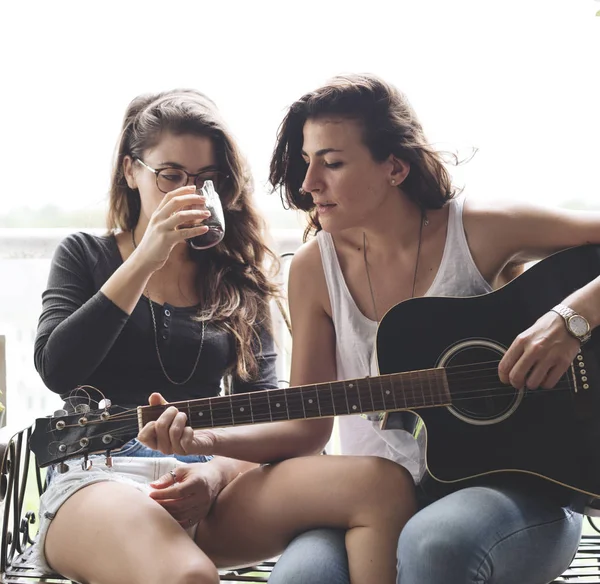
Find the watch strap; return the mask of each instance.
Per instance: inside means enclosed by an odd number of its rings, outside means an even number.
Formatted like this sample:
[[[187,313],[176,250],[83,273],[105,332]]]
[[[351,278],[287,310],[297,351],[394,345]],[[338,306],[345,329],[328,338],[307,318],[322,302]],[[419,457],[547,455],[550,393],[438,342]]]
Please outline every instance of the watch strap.
[[[569,321],[571,317],[578,316],[584,319],[587,323],[587,319],[573,310],[569,307],[563,304],[558,304],[550,310],[560,315],[563,319],[567,330],[573,337],[578,339],[582,344],[588,341],[591,336],[591,330],[588,322],[588,332],[583,335],[579,335],[575,334],[569,325]]]

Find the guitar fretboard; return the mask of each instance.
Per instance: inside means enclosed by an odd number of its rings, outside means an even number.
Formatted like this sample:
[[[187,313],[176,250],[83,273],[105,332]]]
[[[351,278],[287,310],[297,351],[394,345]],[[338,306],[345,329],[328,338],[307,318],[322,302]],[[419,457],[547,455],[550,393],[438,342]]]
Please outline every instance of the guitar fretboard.
[[[187,414],[189,424],[195,429],[252,424],[297,419],[319,418],[345,415],[421,408],[425,407],[450,405],[450,397],[445,370],[441,368],[423,370],[350,380],[270,390],[180,402],[171,404]],[[140,408],[140,426],[157,419],[167,406],[148,406]]]

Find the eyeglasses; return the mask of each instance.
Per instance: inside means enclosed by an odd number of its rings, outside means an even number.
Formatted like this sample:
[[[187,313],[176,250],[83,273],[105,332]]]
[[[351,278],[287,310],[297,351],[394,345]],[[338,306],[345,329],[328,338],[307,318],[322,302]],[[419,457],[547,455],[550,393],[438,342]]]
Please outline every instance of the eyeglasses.
[[[148,165],[140,159],[134,159],[147,169],[156,175],[156,184],[158,189],[163,193],[167,193],[189,184],[191,178],[197,189],[201,189],[206,180],[211,180],[215,188],[218,192],[224,181],[228,176],[216,170],[208,170],[194,174],[189,173],[183,169],[171,168],[165,168],[157,170]]]

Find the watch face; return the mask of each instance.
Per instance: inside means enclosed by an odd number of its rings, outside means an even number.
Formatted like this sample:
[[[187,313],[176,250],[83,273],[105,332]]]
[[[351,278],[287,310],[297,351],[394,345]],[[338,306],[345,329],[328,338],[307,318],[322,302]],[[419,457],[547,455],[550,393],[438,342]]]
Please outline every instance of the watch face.
[[[586,335],[589,331],[589,325],[586,319],[579,315],[575,315],[568,320],[569,327],[573,334],[579,337]]]

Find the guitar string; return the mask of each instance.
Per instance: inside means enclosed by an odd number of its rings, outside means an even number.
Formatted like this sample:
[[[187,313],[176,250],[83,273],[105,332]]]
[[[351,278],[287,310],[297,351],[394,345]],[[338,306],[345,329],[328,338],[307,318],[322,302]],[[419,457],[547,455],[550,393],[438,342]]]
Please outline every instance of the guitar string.
[[[130,439],[132,431],[137,432],[138,428],[138,423],[122,426],[118,429],[109,433],[114,437],[117,437],[125,435],[127,439]],[[248,419],[246,423],[266,423],[277,420],[273,420],[272,411],[268,415],[265,411],[264,415],[264,419],[261,420],[252,416],[252,420]],[[316,417],[314,416],[306,416],[305,408],[292,409],[290,412],[293,416],[295,413],[304,414],[299,417]],[[219,427],[219,423],[214,423],[214,418],[208,426],[196,426],[196,429],[210,429],[214,427]],[[85,453],[85,447],[81,447],[80,449],[69,454],[69,459],[80,453]],[[569,388],[560,389],[557,387],[543,391],[547,392],[562,391]],[[229,411],[227,417],[229,420],[231,413],[231,418],[233,422],[233,411],[229,408],[225,408]],[[431,404],[430,407],[445,407],[445,402],[440,404]],[[105,423],[101,421],[92,421],[89,425]],[[242,421],[237,424],[227,424],[231,426],[236,425],[244,425],[245,421]],[[394,409],[405,410],[409,410],[409,407],[400,407]],[[470,401],[480,399],[476,397],[474,398],[462,398]],[[461,401],[461,398],[451,401],[454,406],[457,401]],[[285,420],[287,416],[282,416],[279,420]],[[500,395],[497,394],[493,397],[503,397],[500,393]],[[332,411],[331,416],[335,415],[339,415]],[[74,425],[72,426],[65,426],[74,428],[79,426]],[[513,395],[513,392],[504,395]],[[485,396],[485,399],[489,399],[490,396]],[[421,409],[419,408],[413,407],[412,409]],[[100,449],[96,451],[99,452],[104,449]],[[214,409],[211,414],[215,413]],[[137,415],[136,417],[136,423],[137,421]]]
[[[303,389],[300,388],[296,391],[290,392],[290,388],[284,389],[269,390],[261,393],[262,395],[253,394],[251,399],[249,395],[247,402],[250,409],[248,422],[256,422],[253,409],[260,409],[261,406],[268,405],[270,412],[256,412],[256,417],[265,416],[265,422],[273,420],[273,412],[271,406],[271,399],[276,392],[281,392],[283,397],[288,397],[297,398],[299,393],[302,402],[300,407],[297,405],[291,408],[287,407],[282,411],[289,413],[275,419],[285,419],[291,417],[297,417],[296,414],[303,414],[299,417],[314,417],[306,415],[306,406],[310,404],[306,404],[303,400],[308,399],[305,394],[311,391],[314,392],[317,400],[317,408],[321,416],[321,406],[320,401],[325,397],[318,395],[319,391],[317,387],[310,388],[310,386]],[[233,407],[245,407],[246,401],[234,399],[239,396],[234,395],[229,398],[215,404],[211,400],[222,398],[222,396],[215,396],[215,398],[208,398],[208,402],[202,400],[202,404],[195,405],[184,402],[169,404],[166,406],[175,405],[183,406],[184,410],[191,414],[206,408],[207,403],[209,407],[209,412],[212,420],[226,412],[227,418],[231,417],[232,421],[235,422]],[[505,385],[482,388],[476,385],[477,389],[471,389],[463,383],[460,391],[456,391],[450,395],[451,401],[453,405],[463,401],[472,401],[480,399],[491,399],[509,397],[514,395],[515,390],[506,391],[509,387]],[[382,395],[383,403],[383,408],[375,407],[373,392],[373,388],[369,385],[370,400],[374,411],[384,411],[389,409],[391,398],[394,401],[395,409],[418,409],[429,406],[445,406],[446,400],[439,401],[444,395],[437,396],[431,393],[431,387],[429,387],[429,396],[425,396],[424,387],[415,387],[405,388],[401,387],[405,393],[408,391],[414,395],[410,396],[414,399],[416,393],[420,393],[424,401],[427,397],[431,397],[433,404],[425,404],[419,407],[415,405],[409,406],[404,398],[405,404],[398,407],[397,401],[402,401],[402,395],[393,395],[387,399]],[[333,410],[331,415],[340,415],[335,412],[336,408],[334,403],[335,399],[334,393],[343,393],[346,400],[348,396],[347,388],[345,382],[333,382],[324,387],[320,384],[322,389],[331,393],[331,407]],[[113,422],[118,421],[124,422],[135,419],[136,423],[129,428],[133,429],[138,427],[138,410],[135,408],[112,415],[108,420]],[[555,387],[551,389],[538,390],[545,392],[571,390],[571,380],[568,376],[564,376]],[[477,377],[472,377],[467,381],[480,383],[482,379],[496,379],[497,370],[495,368],[484,368],[477,370],[472,369],[467,373],[475,373],[485,371],[491,371],[495,374],[485,378],[481,376]],[[472,366],[468,364],[446,367],[446,377],[457,376],[457,373],[453,373],[449,370],[464,369]],[[360,404],[360,411],[372,411],[368,406],[369,396],[362,395],[362,399],[367,398],[367,407],[363,409],[361,401],[360,389],[356,388],[358,400]],[[391,380],[393,376],[399,374],[390,374],[369,379],[374,381],[381,380],[379,390],[383,391],[383,382],[386,377]],[[95,420],[88,422],[89,425],[94,424],[104,424],[104,420]],[[429,380],[422,380],[416,379],[417,383],[430,385]],[[489,361],[477,363],[479,365],[490,363],[498,364],[498,361]],[[78,427],[78,424],[64,426],[70,428]],[[218,424],[213,424],[204,427],[218,427]],[[567,388],[560,386],[566,381]],[[89,392],[84,391],[85,394],[91,399]],[[118,430],[112,432],[113,436],[117,434]],[[77,389],[80,391],[85,388],[82,387]],[[54,430],[48,430],[48,433],[56,431]],[[96,389],[90,386],[89,389]],[[239,402],[234,404],[234,400]],[[523,396],[527,397],[528,393]],[[359,382],[364,380],[356,380]],[[191,400],[195,402],[199,400]],[[531,393],[538,393],[534,391]]]
[[[514,396],[516,392],[512,391],[507,393],[497,392],[490,395],[476,396],[478,395],[468,394],[464,397],[453,397],[449,405],[454,405],[458,402],[484,399],[508,397]],[[442,396],[432,396],[432,399],[437,401],[437,403],[410,406],[401,404],[396,407],[387,409],[397,409],[401,410],[414,409],[419,409],[429,407],[445,407],[447,404],[446,400],[438,401]],[[211,411],[213,419],[226,411],[228,419],[233,416],[232,405],[224,405],[224,407],[218,410],[213,407]],[[306,412],[306,407],[295,406],[282,411],[288,412],[293,415]],[[91,420],[87,422],[88,426],[104,424],[108,422],[113,422],[116,420],[112,417],[108,420]],[[571,388],[565,387],[556,387],[551,389],[541,390],[539,392],[552,393],[559,391],[566,391]],[[137,421],[137,414],[128,418],[122,418],[117,421]],[[268,414],[265,412],[256,412],[258,415],[269,415],[269,421],[273,413],[272,410]],[[352,415],[352,412],[348,412],[340,413],[332,412],[331,415]],[[82,427],[78,424],[66,425],[65,428],[75,428]],[[537,393],[535,389],[533,392],[524,395],[524,397]],[[239,422],[228,425],[241,425],[245,422]],[[287,419],[287,416],[281,416],[276,419]],[[218,423],[214,426],[208,425],[207,428],[218,427]],[[202,411],[202,408],[197,408],[194,413]],[[252,412],[246,414],[249,418],[252,417]],[[482,390],[478,393],[487,392],[492,390]],[[52,429],[46,433],[56,432],[56,430]],[[131,426],[132,427],[137,427],[137,423]],[[367,407],[364,411],[371,411]],[[336,408],[332,402],[331,407]],[[114,432],[121,430],[123,426]],[[502,387],[506,390],[506,385]]]
[[[209,403],[213,409],[219,408],[230,409],[232,404],[241,405],[245,403],[259,406],[270,402],[276,394],[281,394],[281,398],[303,396],[311,392],[317,394],[322,391],[329,392],[338,392],[347,395],[349,389],[355,389],[359,396],[365,392],[360,387],[348,388],[349,384],[342,382],[332,382],[331,384],[269,390],[251,394],[245,401],[241,394],[230,396],[216,396],[188,402],[174,402],[163,406],[143,406],[143,408],[157,407],[163,410],[170,406],[178,407],[184,411],[204,407]],[[506,390],[511,387],[503,384],[481,387],[481,381],[497,380],[496,375],[480,376],[464,379],[460,389],[450,393],[453,398],[466,399],[478,393],[487,393],[491,391]],[[425,389],[431,394],[430,380],[426,379],[417,379],[412,381],[412,386],[404,387],[401,379],[398,385],[404,393],[423,393]],[[379,382],[375,380],[388,378],[389,382],[395,374],[370,379],[375,387],[370,386],[369,393],[381,391],[384,387],[384,381]],[[111,421],[132,416],[137,418],[138,409],[134,408],[111,415]],[[571,389],[571,380],[568,376],[564,376],[555,387],[559,389],[561,384],[566,383],[566,389]],[[396,392],[396,397],[402,399],[402,394]],[[509,393],[514,393],[515,389],[510,389]],[[547,388],[539,391],[552,391]],[[450,373],[447,378],[453,377]],[[499,396],[505,394],[495,393]]]
[[[489,372],[490,375],[476,377],[470,376],[466,381],[485,381],[491,378],[496,378],[498,360],[492,361],[484,361],[471,364],[464,364],[453,366],[447,366],[443,368],[449,382],[453,377]],[[306,390],[313,389],[320,387],[328,388],[349,385],[352,381],[346,380],[315,384],[310,386],[281,388],[253,393],[254,401],[260,400],[260,396],[267,393],[272,394],[278,391],[289,392],[302,391],[302,387]],[[382,385],[386,380],[390,380],[394,377],[398,377],[399,386],[403,384],[402,376],[412,373],[415,378],[422,372],[418,371],[413,372],[408,371],[406,372],[398,372],[367,378],[361,378],[354,381],[357,385],[366,381]],[[80,386],[74,391],[78,392],[84,390],[84,392],[90,402],[94,401],[86,389],[91,389],[97,391],[93,386]],[[173,402],[167,405],[187,407],[191,404],[201,400],[188,400],[190,401]],[[137,407],[133,409],[126,409],[118,414],[113,414],[111,418],[137,411]],[[473,368],[473,365],[485,365],[494,363],[494,367]],[[428,372],[436,372],[436,368],[422,370]],[[209,398],[200,398],[205,399],[221,398],[225,396],[213,396]],[[79,397],[75,394],[67,399],[73,399]],[[428,381],[416,379],[415,381],[422,383]],[[229,397],[236,399],[235,395]],[[406,384],[410,383],[407,378]]]
[[[283,395],[291,396],[312,391],[332,391],[341,390],[346,393],[351,382],[338,381],[325,384],[317,384],[310,386],[283,388],[262,391],[252,394],[252,404],[258,404],[269,401],[273,395],[280,391]],[[453,392],[452,396],[457,396],[469,388],[468,384],[481,383],[493,379],[497,380],[497,368],[490,368],[472,369],[467,372],[458,373],[450,370],[469,367],[469,364],[445,368],[446,378],[450,381],[454,381],[457,376],[462,377],[463,381],[461,390]],[[219,400],[228,408],[231,401],[241,401],[240,394],[226,397],[222,396],[216,396],[195,400],[169,403],[168,405],[183,408],[195,407],[195,403],[206,399]],[[429,384],[429,379],[419,379],[407,380],[406,383],[409,387],[403,387],[404,383],[401,377],[397,381],[400,389],[406,391],[422,391],[425,385]],[[370,378],[359,379],[355,382],[357,386],[367,380],[373,384],[376,391],[378,384],[380,390],[386,381],[392,381],[393,377],[403,375],[403,373],[393,373]],[[111,419],[117,419],[124,416],[137,415],[137,407],[111,415]],[[479,388],[485,392],[494,389],[506,389],[506,385]],[[490,375],[474,375],[489,371]],[[410,383],[420,385],[420,387],[410,387]],[[469,394],[474,393],[470,389]],[[362,390],[357,387],[358,392]],[[144,408],[153,406],[143,406]],[[570,381],[569,377],[565,378]],[[472,374],[468,377],[464,376]]]
[[[169,404],[160,410],[162,412],[169,406],[179,407],[183,412],[201,410],[209,406],[213,411],[222,410],[229,410],[234,406],[258,407],[269,404],[274,399],[297,399],[299,395],[301,399],[310,399],[312,393],[317,398],[325,399],[325,395],[318,395],[323,392],[331,392],[346,396],[354,396],[354,391],[348,392],[348,387],[336,381],[332,386],[308,387],[301,389],[278,389],[265,391],[247,398],[240,395],[227,397],[217,396],[203,400],[193,400],[189,403],[181,402]],[[481,379],[492,380],[498,380],[494,375],[485,377],[474,377],[463,382],[460,389],[450,393],[453,401],[464,399],[476,399],[478,393],[483,397],[500,397],[513,394],[515,390],[504,384],[481,387]],[[402,395],[406,394],[412,397],[418,392],[425,400],[436,388],[428,387],[428,380],[417,380],[419,386],[400,388],[404,391],[395,393],[396,398],[402,400]],[[384,387],[382,383],[378,388],[375,383],[366,394],[364,389],[356,388],[356,392],[359,398],[366,398],[369,402],[369,396],[374,392],[379,393]],[[110,420],[117,420],[129,417],[137,417],[137,408],[112,415]],[[571,390],[570,379],[566,377],[557,383],[556,389]],[[538,391],[552,391],[547,388]],[[386,402],[394,397],[390,398],[383,398]],[[376,394],[373,398],[380,399]],[[561,388],[566,383],[567,387]]]

